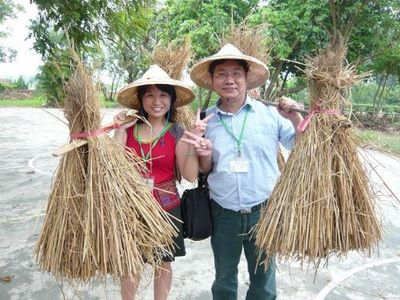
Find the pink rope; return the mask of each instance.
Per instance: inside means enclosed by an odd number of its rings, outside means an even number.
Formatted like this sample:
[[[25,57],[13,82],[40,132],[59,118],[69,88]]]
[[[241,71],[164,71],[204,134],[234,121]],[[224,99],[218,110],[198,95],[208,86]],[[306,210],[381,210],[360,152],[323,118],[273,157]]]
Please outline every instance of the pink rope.
[[[338,110],[332,109],[327,110],[323,110],[318,106],[314,106],[309,112],[309,114],[299,123],[297,127],[298,131],[303,132],[304,132],[307,127],[311,121],[312,117],[316,114],[320,113],[325,114],[340,115],[340,113]]]
[[[103,127],[92,131],[85,132],[71,133],[70,135],[71,139],[81,139],[89,137],[99,136],[107,133],[112,130],[120,127],[121,126],[117,123],[113,123],[112,125]]]

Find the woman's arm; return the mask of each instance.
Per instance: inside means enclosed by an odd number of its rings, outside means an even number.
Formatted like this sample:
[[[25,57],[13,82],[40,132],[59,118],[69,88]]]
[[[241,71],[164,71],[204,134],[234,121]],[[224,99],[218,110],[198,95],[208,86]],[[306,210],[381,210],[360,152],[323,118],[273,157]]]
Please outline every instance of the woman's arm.
[[[199,170],[199,162],[198,158],[197,153],[193,145],[187,144],[180,139],[177,144],[175,152],[176,156],[176,161],[178,169],[183,178],[188,181],[191,182],[195,181],[197,178]]]

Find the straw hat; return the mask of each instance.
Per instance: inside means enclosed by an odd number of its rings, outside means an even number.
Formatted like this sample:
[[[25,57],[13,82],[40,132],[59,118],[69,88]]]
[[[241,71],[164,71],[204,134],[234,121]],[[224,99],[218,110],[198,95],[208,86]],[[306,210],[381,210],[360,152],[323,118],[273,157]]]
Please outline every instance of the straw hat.
[[[138,97],[138,87],[146,85],[165,84],[170,85],[175,87],[176,93],[177,98],[175,103],[175,107],[183,106],[189,103],[194,100],[195,96],[193,92],[190,87],[180,81],[176,80],[170,78],[166,72],[157,65],[151,65],[148,70],[144,73],[142,77],[124,87],[118,92],[117,99],[119,103],[127,107],[135,109],[140,109],[140,103]]]
[[[246,61],[249,67],[249,70],[247,74],[247,89],[249,90],[257,87],[262,84],[268,79],[269,75],[269,71],[267,66],[261,61],[255,58],[250,56],[244,55],[241,51],[231,44],[226,44],[215,54],[211,56],[206,58],[194,65],[190,73],[191,78],[198,86],[206,88],[212,91],[212,84],[211,75],[209,72],[209,66],[212,62],[216,60],[227,59],[235,59],[242,60]]]

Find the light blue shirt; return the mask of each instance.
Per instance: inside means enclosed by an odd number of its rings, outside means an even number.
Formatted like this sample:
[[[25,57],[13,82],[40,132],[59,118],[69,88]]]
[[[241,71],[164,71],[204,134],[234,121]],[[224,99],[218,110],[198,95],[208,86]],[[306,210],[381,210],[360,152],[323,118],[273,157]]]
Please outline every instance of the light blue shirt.
[[[245,103],[235,114],[224,112],[216,106],[211,107],[207,110],[207,114],[214,113],[215,115],[209,120],[205,137],[211,140],[213,145],[212,160],[213,167],[208,179],[211,198],[224,208],[236,211],[249,208],[261,203],[268,199],[280,174],[277,162],[277,155],[280,143],[289,150],[294,145],[295,131],[291,122],[280,115],[275,107],[267,106],[247,96]],[[230,163],[237,155],[237,143],[233,136],[229,133],[220,120],[221,118],[238,139],[246,114],[246,110],[249,110],[241,144],[241,157],[249,162],[249,170],[245,173],[238,173],[230,172]]]

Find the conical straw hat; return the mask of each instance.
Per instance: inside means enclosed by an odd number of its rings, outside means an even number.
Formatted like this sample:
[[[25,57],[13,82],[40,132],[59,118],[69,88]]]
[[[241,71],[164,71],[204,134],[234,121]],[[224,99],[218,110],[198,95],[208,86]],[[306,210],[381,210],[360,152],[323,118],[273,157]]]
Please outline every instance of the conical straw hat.
[[[140,109],[140,103],[138,97],[138,87],[146,85],[165,84],[170,85],[175,87],[176,93],[177,98],[175,103],[175,107],[179,107],[187,104],[194,100],[195,96],[190,87],[180,81],[176,80],[170,78],[166,72],[157,65],[151,65],[148,70],[144,73],[142,77],[124,87],[118,92],[117,99],[119,103],[127,107],[135,109]]]
[[[246,61],[249,67],[249,70],[247,74],[247,89],[249,90],[257,87],[264,83],[268,79],[269,75],[269,71],[267,66],[261,61],[255,58],[250,56],[244,55],[241,51],[231,44],[226,44],[215,54],[211,56],[206,58],[194,65],[190,73],[191,78],[198,86],[212,90],[212,82],[211,75],[209,72],[209,67],[212,62],[216,60],[227,59],[235,59],[242,60]]]

